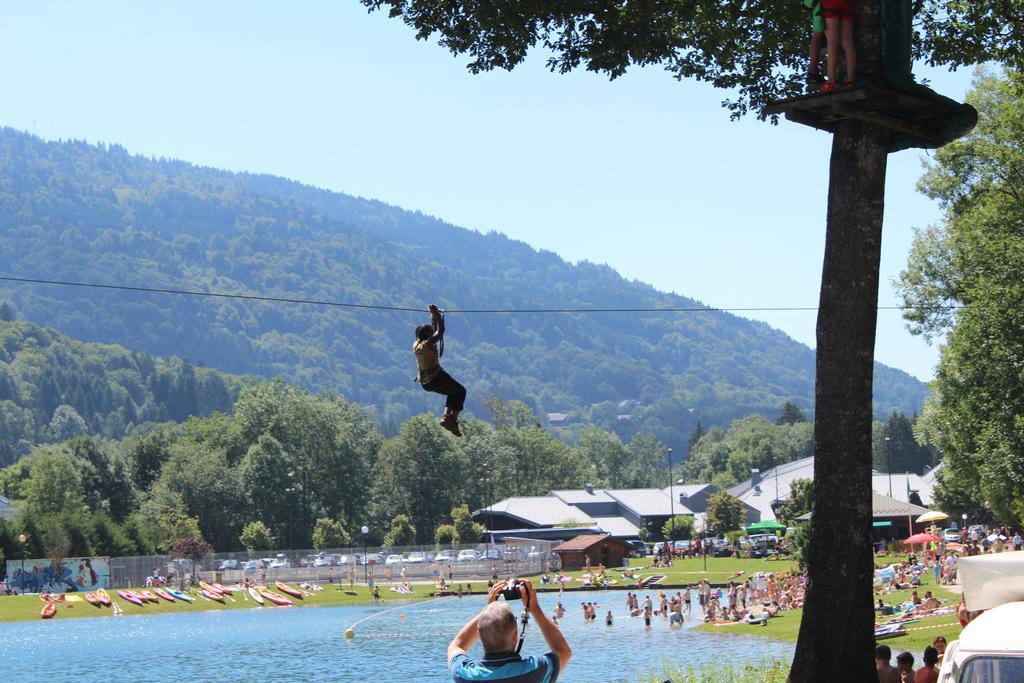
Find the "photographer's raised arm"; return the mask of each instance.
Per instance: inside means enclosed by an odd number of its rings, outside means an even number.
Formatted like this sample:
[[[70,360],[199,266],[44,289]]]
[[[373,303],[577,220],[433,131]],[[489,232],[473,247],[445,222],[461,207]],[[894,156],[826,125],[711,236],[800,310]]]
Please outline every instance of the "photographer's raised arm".
[[[520,579],[520,589],[524,595],[524,599],[528,600],[530,614],[538,626],[549,648],[558,657],[559,675],[564,671],[571,657],[572,651],[558,626],[551,621],[544,613],[540,607],[535,590],[528,580]]]

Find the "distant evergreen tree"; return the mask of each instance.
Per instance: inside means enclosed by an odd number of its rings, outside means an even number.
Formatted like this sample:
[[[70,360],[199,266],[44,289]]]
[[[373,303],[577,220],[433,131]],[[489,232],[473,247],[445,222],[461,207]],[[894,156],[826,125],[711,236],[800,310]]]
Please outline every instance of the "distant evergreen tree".
[[[787,401],[783,406],[780,414],[776,421],[776,425],[791,425],[799,423],[807,422],[807,418],[798,406],[791,401]]]
[[[876,433],[873,446],[873,469],[884,472],[912,472],[920,474],[937,460],[937,453],[930,447],[919,444],[913,432],[913,423],[905,414],[894,411]]]
[[[7,301],[0,302],[0,321],[5,322],[10,322],[16,319],[14,312],[12,308]]]
[[[702,425],[701,419],[698,418],[696,425],[689,437],[687,443],[687,455],[693,455],[693,450],[696,445],[704,435],[706,433]]]

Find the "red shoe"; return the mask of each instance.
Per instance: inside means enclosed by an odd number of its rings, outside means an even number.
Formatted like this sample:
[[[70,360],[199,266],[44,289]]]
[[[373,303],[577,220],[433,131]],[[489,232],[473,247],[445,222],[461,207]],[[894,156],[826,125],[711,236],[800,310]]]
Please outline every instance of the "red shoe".
[[[834,82],[828,81],[821,88],[819,92],[822,93],[828,93],[833,92],[837,90],[837,86]]]
[[[855,89],[857,86],[854,82],[850,81],[848,81],[841,87],[844,89]]]

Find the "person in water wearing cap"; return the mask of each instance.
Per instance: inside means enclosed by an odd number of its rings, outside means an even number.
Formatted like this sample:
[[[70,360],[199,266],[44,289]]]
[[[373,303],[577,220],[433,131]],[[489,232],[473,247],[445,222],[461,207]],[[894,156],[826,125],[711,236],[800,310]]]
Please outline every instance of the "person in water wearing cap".
[[[441,426],[458,437],[462,436],[459,426],[458,417],[464,406],[467,389],[441,368],[439,360],[443,353],[443,345],[445,328],[443,314],[435,304],[430,304],[428,309],[432,319],[431,323],[420,325],[415,328],[415,340],[413,346],[413,352],[416,358],[418,369],[417,380],[424,390],[446,395],[445,411],[440,421]]]

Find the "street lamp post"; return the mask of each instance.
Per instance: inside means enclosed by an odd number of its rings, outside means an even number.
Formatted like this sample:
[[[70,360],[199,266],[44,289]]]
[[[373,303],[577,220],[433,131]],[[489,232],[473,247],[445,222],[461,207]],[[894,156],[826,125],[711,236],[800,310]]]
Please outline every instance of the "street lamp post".
[[[294,482],[294,472],[290,471],[287,473],[289,484],[285,489],[287,496],[286,503],[288,507],[288,514],[287,541],[288,549],[291,550],[293,546],[293,494],[296,492],[297,488]]]
[[[888,484],[889,489],[888,494],[891,499],[892,496],[892,483],[891,474],[892,470],[891,451],[891,442],[890,437],[886,436],[884,440],[887,458]]]
[[[494,539],[491,533],[491,529],[493,525],[491,504],[492,496],[491,477],[481,477],[478,481],[482,486],[483,493],[487,498],[486,514],[485,515],[486,525],[489,539]]]
[[[668,541],[672,541],[672,532],[674,529],[674,495],[672,471],[672,454],[673,452],[670,446],[667,450],[668,463],[670,487],[670,508],[671,512],[669,528],[670,530]]]
[[[364,571],[364,583],[368,584],[368,569],[367,546],[367,536],[369,529],[365,524],[360,529],[363,536],[363,547],[364,551],[363,555]]]
[[[25,580],[24,563],[26,551],[25,549],[25,545],[28,540],[26,534],[20,534],[17,539],[21,545],[21,594],[24,595],[25,591]]]

